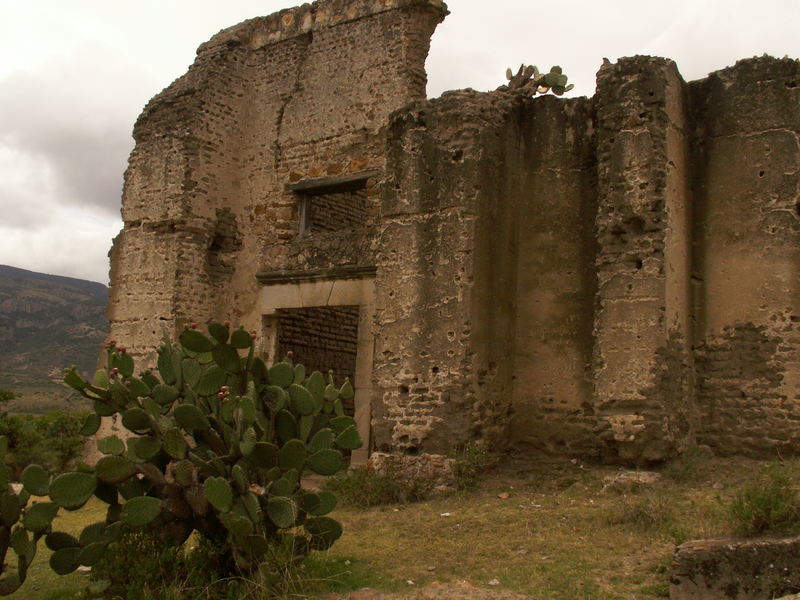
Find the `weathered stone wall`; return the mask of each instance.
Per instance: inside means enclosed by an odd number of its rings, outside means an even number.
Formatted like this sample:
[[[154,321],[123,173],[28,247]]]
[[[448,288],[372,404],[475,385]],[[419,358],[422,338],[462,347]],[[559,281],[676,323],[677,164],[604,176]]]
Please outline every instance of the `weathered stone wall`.
[[[322,0],[225,29],[201,47],[189,72],[151,100],[136,125],[123,202],[124,227],[112,249],[111,332],[139,357],[190,320],[230,319],[262,333],[259,343],[268,354],[280,347],[280,310],[350,306],[357,317],[356,417],[373,450],[431,457],[478,438],[527,450],[589,455],[605,460],[640,464],[662,461],[697,440],[721,452],[800,452],[800,312],[798,179],[800,116],[798,61],[764,58],[745,61],[687,85],[671,60],[648,57],[627,58],[602,66],[594,98],[527,98],[518,93],[457,91],[426,101],[424,65],[430,36],[447,11],[441,0]]]
[[[558,453],[594,453],[596,445],[592,373],[593,341],[593,319],[597,279],[594,265],[597,249],[594,232],[594,221],[597,209],[596,117],[593,102],[584,98],[562,100],[551,96],[528,101],[519,121],[522,144],[518,167],[522,173],[517,193],[519,201],[513,215],[518,223],[514,374],[510,435],[515,445]]]
[[[663,460],[689,437],[692,390],[689,384],[689,306],[688,283],[689,251],[685,86],[672,60],[635,57],[604,66],[599,73],[597,98],[599,206],[596,219],[598,296],[595,317],[595,406],[603,429],[601,439],[626,462],[643,462]]]
[[[698,397],[702,426],[698,439],[721,452],[773,455],[777,452],[797,452],[800,447],[800,206],[800,67],[796,60],[763,58],[746,60],[690,85],[693,111],[693,150],[694,222],[695,340],[698,370]]]
[[[126,175],[123,203],[124,228],[112,249],[112,286],[109,312],[112,336],[124,340],[137,357],[155,347],[165,331],[171,335],[188,321],[229,318],[254,329],[261,327],[257,285],[253,284],[257,272],[374,263],[371,232],[377,217],[377,198],[374,177],[366,185],[367,219],[355,240],[351,232],[334,232],[298,237],[298,197],[286,185],[303,179],[368,171],[384,165],[380,129],[392,111],[425,95],[424,63],[432,31],[447,11],[441,0],[327,0],[247,21],[223,31],[199,48],[197,59],[187,73],[149,102],[133,130],[136,143]]]

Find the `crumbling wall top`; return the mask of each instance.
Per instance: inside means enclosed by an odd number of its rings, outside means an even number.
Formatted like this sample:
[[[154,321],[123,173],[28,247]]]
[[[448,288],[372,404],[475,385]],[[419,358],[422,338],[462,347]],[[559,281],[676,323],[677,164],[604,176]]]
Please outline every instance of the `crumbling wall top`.
[[[253,18],[223,30],[198,47],[197,55],[213,51],[226,46],[244,45],[254,49],[269,45],[319,29],[336,25],[393,10],[416,6],[430,8],[440,13],[442,20],[449,12],[443,0],[318,0],[310,4],[304,4],[298,7],[282,10],[269,16]]]

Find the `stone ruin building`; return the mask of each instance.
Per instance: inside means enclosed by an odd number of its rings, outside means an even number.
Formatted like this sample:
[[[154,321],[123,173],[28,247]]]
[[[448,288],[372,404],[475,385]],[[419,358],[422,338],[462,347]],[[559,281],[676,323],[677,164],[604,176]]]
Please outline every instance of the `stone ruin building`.
[[[258,333],[258,345],[269,361],[291,350],[308,366],[334,370],[355,380],[354,412],[367,445],[355,458],[363,460],[369,451],[435,456],[475,438],[503,446],[635,464],[661,461],[695,442],[722,454],[771,455],[800,451],[800,177],[800,63],[794,59],[753,58],[686,84],[671,60],[639,56],[603,64],[593,98],[527,97],[521,93],[460,90],[427,100],[424,65],[432,33],[448,12],[442,0],[322,0],[230,27],[200,46],[191,69],[148,103],[133,129],[136,143],[126,175],[122,211],[124,226],[111,251],[110,332],[140,357],[154,350],[166,330],[175,335],[190,321],[230,320]]]

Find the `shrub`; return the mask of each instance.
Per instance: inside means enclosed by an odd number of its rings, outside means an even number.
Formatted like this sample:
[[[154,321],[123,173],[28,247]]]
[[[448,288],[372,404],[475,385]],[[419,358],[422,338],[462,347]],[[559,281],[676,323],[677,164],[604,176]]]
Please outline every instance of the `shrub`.
[[[0,578],[0,595],[13,592],[21,585],[42,535],[53,552],[49,564],[59,574],[71,573],[80,565],[95,566],[101,562],[109,546],[123,539],[128,529],[150,529],[165,549],[180,549],[194,531],[213,548],[204,559],[227,578],[259,582],[266,587],[280,582],[281,575],[298,564],[310,551],[328,549],[342,533],[338,522],[327,516],[337,503],[334,494],[307,492],[299,482],[306,469],[328,477],[346,467],[341,450],[354,450],[362,445],[353,419],[345,415],[342,400],[352,398],[354,391],[348,379],[339,388],[316,371],[307,376],[304,367],[288,359],[269,368],[255,354],[251,335],[240,328],[231,332],[227,325],[211,323],[208,337],[192,328],[182,331],[177,346],[167,341],[158,351],[158,371],[134,376],[134,359],[113,341],[108,344],[108,370],[100,369],[90,383],[69,368],[64,381],[93,402],[94,412],[88,415],[81,431],[86,436],[96,434],[103,416],[116,416],[133,437],[124,440],[114,435],[98,440],[98,450],[105,455],[94,466],[52,477],[39,465],[29,465],[22,474],[23,491],[16,495],[8,483],[10,474],[0,462],[0,561],[11,547],[19,560],[17,571],[6,570]],[[51,529],[57,509],[79,510],[93,495],[108,504],[106,520],[88,526],[77,538]],[[95,592],[108,591],[113,581],[95,582]],[[28,505],[31,494],[53,500]],[[0,444],[0,458],[6,458],[5,437]]]
[[[478,485],[481,475],[497,464],[500,455],[491,451],[489,444],[484,441],[469,442],[455,451],[455,459],[452,464],[452,470],[454,482],[457,489],[462,490],[474,488]]]
[[[648,530],[670,524],[673,517],[670,501],[664,496],[653,494],[649,494],[645,496],[629,500],[622,500],[619,505],[613,508],[607,519],[608,523],[614,525],[629,525],[641,530]]]
[[[784,468],[773,468],[766,474],[747,484],[737,492],[728,509],[734,531],[740,535],[757,535],[768,532],[794,532],[800,530],[800,499],[789,475]]]
[[[30,464],[39,464],[49,471],[60,472],[70,467],[81,454],[85,440],[80,432],[86,415],[57,411],[41,416],[23,414],[15,415],[0,411],[0,435],[4,435],[8,440],[8,452],[5,463],[10,467],[12,479],[19,480],[22,472]]]
[[[389,460],[380,472],[369,464],[351,470],[346,473],[328,480],[324,487],[336,493],[343,503],[362,508],[390,504],[402,504],[424,500],[428,496],[430,486],[428,482],[406,478],[401,475],[400,469]]]

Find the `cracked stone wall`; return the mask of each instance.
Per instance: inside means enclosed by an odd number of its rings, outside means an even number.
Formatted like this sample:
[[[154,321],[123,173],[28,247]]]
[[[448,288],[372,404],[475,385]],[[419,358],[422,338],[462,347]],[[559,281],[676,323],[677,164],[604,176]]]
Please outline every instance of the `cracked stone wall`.
[[[187,322],[229,318],[255,330],[261,327],[255,273],[280,269],[300,269],[374,263],[374,230],[379,208],[374,179],[366,184],[366,216],[358,231],[334,232],[298,237],[298,196],[285,186],[301,180],[369,171],[383,166],[382,129],[391,111],[425,96],[424,64],[432,31],[447,11],[441,0],[327,0],[244,22],[221,32],[199,47],[196,60],[189,71],[149,102],[133,129],[136,144],[126,173],[122,212],[124,227],[111,250],[112,284],[109,312],[112,336],[124,340],[136,357],[156,347],[164,332],[172,334]]]
[[[149,103],[134,127],[136,143],[125,179],[122,230],[112,248],[111,332],[135,354],[148,360],[164,332],[173,336],[187,321],[230,320],[262,333],[258,343],[272,357],[279,345],[281,311],[350,310],[358,322],[353,365],[356,390],[354,413],[371,450],[419,456],[441,455],[476,438],[521,450],[580,455],[638,465],[663,461],[698,441],[718,451],[763,455],[800,452],[800,311],[798,178],[800,115],[798,61],[765,57],[747,60],[687,85],[672,60],[639,56],[603,64],[594,98],[527,97],[511,92],[456,91],[426,100],[424,64],[432,32],[448,11],[440,0],[321,0],[226,28],[200,47],[193,67]]]

